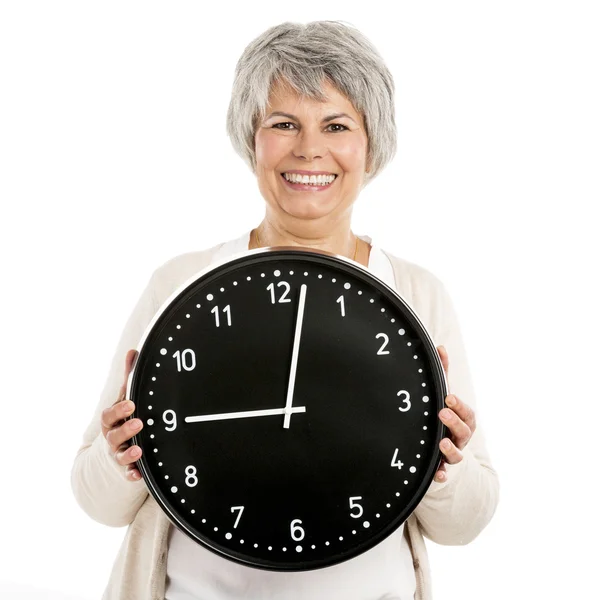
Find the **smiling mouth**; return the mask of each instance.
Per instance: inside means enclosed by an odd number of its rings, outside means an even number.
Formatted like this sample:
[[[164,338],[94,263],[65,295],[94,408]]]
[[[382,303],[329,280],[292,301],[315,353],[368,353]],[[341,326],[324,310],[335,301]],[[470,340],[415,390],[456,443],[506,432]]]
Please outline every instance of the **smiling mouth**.
[[[281,172],[281,176],[287,186],[293,189],[304,190],[311,190],[318,191],[326,189],[330,187],[337,180],[338,176],[337,174],[331,173],[334,177],[332,181],[328,183],[313,183],[293,182],[286,179],[285,174]]]

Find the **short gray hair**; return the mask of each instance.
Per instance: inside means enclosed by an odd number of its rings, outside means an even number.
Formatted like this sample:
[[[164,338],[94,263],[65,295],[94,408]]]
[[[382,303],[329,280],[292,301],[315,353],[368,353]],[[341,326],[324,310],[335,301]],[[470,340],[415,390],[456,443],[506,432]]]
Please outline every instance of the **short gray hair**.
[[[368,141],[367,163],[370,168],[365,177],[365,185],[377,175],[395,155],[397,142],[395,119],[394,84],[392,76],[378,52],[368,39],[355,28],[340,21],[315,21],[307,24],[286,22],[268,29],[247,46],[237,63],[231,98],[227,114],[226,129],[234,148],[256,175],[255,134],[258,120],[264,118],[272,85],[280,80],[286,80],[300,95],[320,101],[326,100],[321,85],[326,79],[351,102],[356,111],[363,115]]]

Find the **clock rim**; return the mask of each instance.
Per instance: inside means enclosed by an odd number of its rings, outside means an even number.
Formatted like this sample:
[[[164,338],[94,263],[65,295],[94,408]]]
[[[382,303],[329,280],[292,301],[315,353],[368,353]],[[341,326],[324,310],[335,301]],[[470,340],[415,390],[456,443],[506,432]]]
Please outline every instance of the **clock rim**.
[[[353,559],[381,543],[401,527],[408,519],[427,492],[443,457],[439,445],[440,441],[449,434],[447,427],[438,419],[433,456],[417,490],[410,501],[401,512],[385,526],[383,530],[341,557],[333,555],[319,561],[314,561],[287,563],[279,561],[266,561],[258,562],[248,554],[228,548],[226,551],[195,535],[172,509],[160,487],[154,484],[154,478],[146,464],[147,458],[145,452],[136,464],[149,491],[163,512],[167,514],[172,524],[194,541],[210,551],[226,559],[248,567],[277,572],[300,572],[326,568]],[[429,359],[433,357],[432,378],[436,386],[436,411],[439,413],[449,392],[448,381],[434,341],[419,315],[401,294],[361,264],[344,256],[323,250],[296,246],[277,246],[240,252],[211,264],[189,277],[172,292],[157,311],[147,326],[137,346],[137,354],[127,379],[126,399],[132,399],[139,358],[146,343],[154,328],[165,312],[197,282],[223,267],[235,268],[236,264],[259,256],[305,254],[334,259],[362,272],[369,279],[373,280],[392,296],[397,298],[419,327],[420,332],[424,333]],[[139,433],[129,440],[130,445],[138,444],[140,437]],[[441,408],[439,401],[437,386],[441,387]],[[125,420],[136,418],[137,410]]]

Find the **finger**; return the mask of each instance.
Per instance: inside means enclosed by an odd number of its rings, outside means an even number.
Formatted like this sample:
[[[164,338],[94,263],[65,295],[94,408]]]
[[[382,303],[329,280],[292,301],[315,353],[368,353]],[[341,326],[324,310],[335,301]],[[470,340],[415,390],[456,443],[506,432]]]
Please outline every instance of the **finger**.
[[[446,375],[446,378],[448,378],[449,367],[449,363],[448,354],[444,346],[442,345],[437,347],[438,354],[440,357],[444,371]]]
[[[140,459],[142,452],[140,447],[136,445],[132,446],[122,445],[116,452],[114,456],[117,463],[122,466],[127,466],[135,462]]]
[[[122,400],[103,410],[101,416],[101,424],[102,432],[105,438],[110,430],[117,426],[119,422],[123,420],[132,414],[135,408],[135,404],[130,401],[124,401]]]
[[[446,465],[445,461],[442,460],[435,475],[434,479],[438,482],[442,482],[446,480],[447,474],[446,469]]]
[[[442,422],[447,426],[450,431],[452,440],[460,450],[468,443],[472,435],[472,432],[468,425],[462,421],[454,411],[448,408],[445,408],[440,411],[439,416]]]
[[[450,439],[444,438],[440,443],[440,448],[444,456],[444,461],[450,464],[455,464],[459,462],[463,459],[463,455],[460,451]]]
[[[472,408],[462,401],[454,394],[449,394],[446,399],[446,403],[470,429],[472,434],[476,428],[476,421],[475,414]]]
[[[128,480],[133,481],[137,481],[141,479],[142,477],[140,471],[136,467],[132,465],[128,465],[125,475]]]
[[[127,421],[118,427],[114,427],[107,432],[106,439],[114,453],[126,442],[132,438],[142,429],[143,423],[141,420],[136,418]]]

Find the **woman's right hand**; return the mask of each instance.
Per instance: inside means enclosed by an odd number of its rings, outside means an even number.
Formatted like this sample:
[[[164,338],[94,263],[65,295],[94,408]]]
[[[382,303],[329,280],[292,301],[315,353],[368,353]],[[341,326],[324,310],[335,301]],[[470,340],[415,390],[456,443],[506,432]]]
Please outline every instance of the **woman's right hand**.
[[[141,479],[141,474],[135,466],[136,461],[140,459],[142,452],[141,448],[136,445],[129,446],[128,442],[133,436],[141,431],[143,424],[141,420],[137,418],[125,421],[123,420],[134,412],[135,406],[133,402],[125,399],[127,380],[137,354],[137,350],[128,350],[125,360],[125,377],[117,399],[112,406],[103,410],[101,417],[102,433],[109,445],[118,464],[127,467],[125,474],[126,479],[130,481],[137,481]]]

